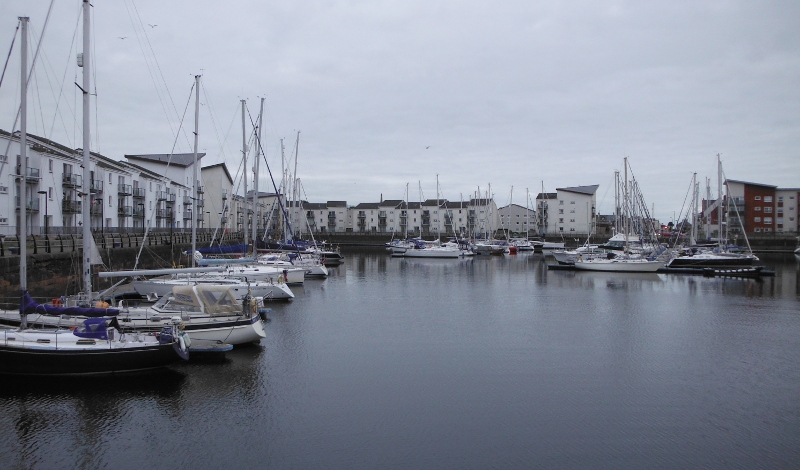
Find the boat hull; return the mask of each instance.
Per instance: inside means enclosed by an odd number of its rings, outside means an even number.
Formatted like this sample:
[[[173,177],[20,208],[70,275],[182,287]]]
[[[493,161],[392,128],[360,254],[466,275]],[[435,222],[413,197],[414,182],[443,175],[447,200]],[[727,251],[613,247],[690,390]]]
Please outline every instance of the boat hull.
[[[127,349],[103,349],[67,350],[50,348],[21,347],[8,345],[9,341],[5,341],[0,347],[0,374],[7,375],[69,376],[84,375],[108,375],[141,372],[161,368],[183,360],[176,350],[175,343],[154,345]]]
[[[664,267],[664,263],[660,261],[634,260],[600,259],[602,260],[590,260],[580,261],[576,260],[574,263],[575,268],[579,270],[613,272],[657,272],[658,269]]]

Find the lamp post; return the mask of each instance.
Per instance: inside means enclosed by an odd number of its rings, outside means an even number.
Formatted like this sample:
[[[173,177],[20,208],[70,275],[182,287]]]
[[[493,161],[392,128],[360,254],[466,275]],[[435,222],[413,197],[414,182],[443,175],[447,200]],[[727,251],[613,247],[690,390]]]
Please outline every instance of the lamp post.
[[[204,230],[206,228],[205,225],[209,220],[210,222],[210,211],[206,211],[207,216],[207,220],[204,220],[203,222],[203,226]]]
[[[44,222],[45,232],[45,236],[49,235],[48,234],[48,192],[46,191],[38,191],[38,195],[39,194],[45,195],[45,218]]]

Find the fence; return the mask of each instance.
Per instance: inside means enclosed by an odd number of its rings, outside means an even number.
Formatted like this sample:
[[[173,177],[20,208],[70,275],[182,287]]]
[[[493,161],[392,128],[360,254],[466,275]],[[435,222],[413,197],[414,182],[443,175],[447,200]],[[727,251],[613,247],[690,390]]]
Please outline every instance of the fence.
[[[171,245],[175,244],[188,245],[192,244],[191,229],[187,231],[177,230],[170,232],[151,232],[145,240],[142,234],[137,234],[120,232],[108,233],[93,233],[96,246],[101,250],[117,248],[124,248],[139,247],[144,243],[148,245]],[[50,234],[48,235],[32,235],[27,238],[26,248],[28,254],[61,253],[66,253],[82,251],[83,236],[71,234]],[[20,238],[15,236],[0,237],[0,257],[18,256],[20,248]],[[214,238],[214,231],[207,230],[197,233],[196,243],[209,244]],[[226,234],[224,239],[237,240],[242,240],[243,234],[238,232]]]

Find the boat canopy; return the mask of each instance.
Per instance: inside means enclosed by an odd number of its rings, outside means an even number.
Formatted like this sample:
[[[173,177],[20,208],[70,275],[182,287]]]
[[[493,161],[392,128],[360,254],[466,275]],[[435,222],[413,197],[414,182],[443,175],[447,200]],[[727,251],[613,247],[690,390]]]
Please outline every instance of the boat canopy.
[[[209,247],[204,247],[198,248],[194,250],[203,254],[218,254],[241,253],[246,253],[248,247],[244,244],[238,244],[236,245],[221,245]],[[191,255],[191,250],[187,250],[184,254]]]
[[[31,314],[35,313],[54,316],[68,315],[73,316],[96,317],[104,317],[115,316],[119,313],[119,309],[93,307],[89,308],[79,307],[63,307],[37,303],[26,290],[22,296],[22,300],[21,313],[27,314]]]
[[[233,315],[242,313],[243,309],[242,301],[238,299],[230,286],[226,285],[200,284],[196,285],[174,285],[172,295],[163,297],[158,303],[154,305],[154,309],[162,310],[201,311],[213,315]]]

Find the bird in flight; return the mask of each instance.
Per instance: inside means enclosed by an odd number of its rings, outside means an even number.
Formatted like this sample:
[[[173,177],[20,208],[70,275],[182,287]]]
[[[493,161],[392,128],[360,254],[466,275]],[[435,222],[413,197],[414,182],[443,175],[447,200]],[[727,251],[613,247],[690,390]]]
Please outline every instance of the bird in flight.
[[[148,25],[152,28],[153,28],[159,25],[149,24]]]
[[[431,146],[426,146],[426,149],[429,149],[430,147]]]
[[[127,38],[128,37],[120,37],[118,38],[123,40]]]

